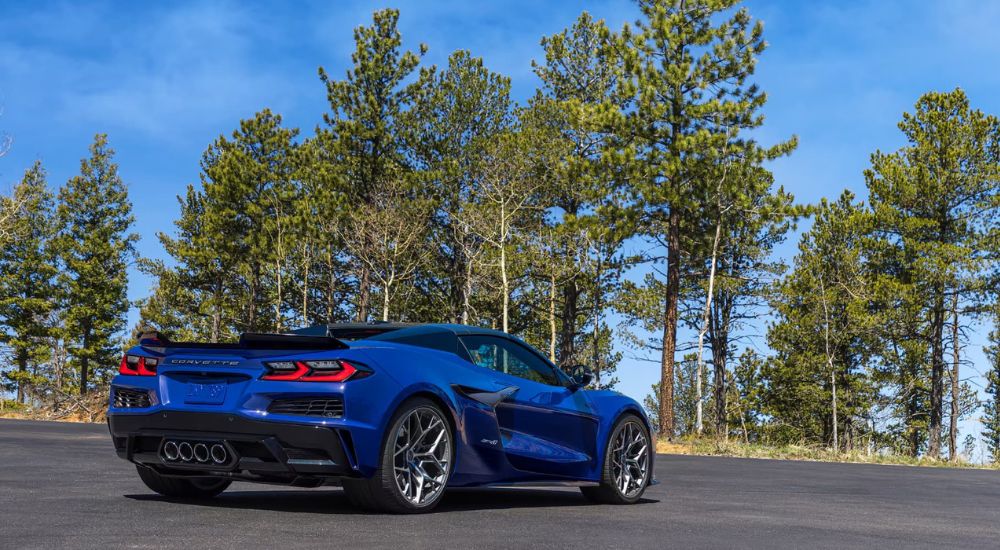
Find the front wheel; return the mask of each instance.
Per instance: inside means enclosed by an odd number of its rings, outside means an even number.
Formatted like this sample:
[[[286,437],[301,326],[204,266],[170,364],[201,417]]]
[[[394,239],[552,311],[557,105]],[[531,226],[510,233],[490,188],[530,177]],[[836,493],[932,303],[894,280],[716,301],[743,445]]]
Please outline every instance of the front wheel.
[[[201,477],[188,479],[162,476],[150,468],[137,464],[136,468],[140,478],[148,488],[164,496],[186,498],[208,498],[216,496],[227,488],[231,484],[231,480],[215,477]]]
[[[451,428],[444,411],[431,400],[423,398],[414,398],[404,403],[390,421],[383,442],[380,467],[370,479],[343,479],[343,487],[352,503],[363,508],[394,513],[415,513],[426,512],[434,508],[441,499],[450,476],[454,455]]]
[[[651,479],[652,450],[651,439],[645,425],[639,417],[633,414],[626,414],[617,421],[610,434],[601,475],[600,485],[596,487],[582,487],[581,492],[591,501],[610,504],[632,504],[640,499]]]

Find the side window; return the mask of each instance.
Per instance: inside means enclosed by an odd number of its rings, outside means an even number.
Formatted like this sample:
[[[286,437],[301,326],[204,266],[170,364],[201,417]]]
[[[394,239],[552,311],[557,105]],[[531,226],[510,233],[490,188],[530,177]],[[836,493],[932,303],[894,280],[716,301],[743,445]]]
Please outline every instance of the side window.
[[[551,367],[532,352],[515,342],[502,338],[491,336],[472,335],[460,337],[467,350],[472,362],[480,366],[537,382],[552,385],[559,385],[559,380]]]

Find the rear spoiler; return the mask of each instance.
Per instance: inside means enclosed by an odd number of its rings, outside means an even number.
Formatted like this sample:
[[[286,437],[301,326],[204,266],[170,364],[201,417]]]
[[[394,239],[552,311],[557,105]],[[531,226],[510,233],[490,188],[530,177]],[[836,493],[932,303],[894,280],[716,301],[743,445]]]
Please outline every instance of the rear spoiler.
[[[315,350],[348,349],[348,345],[339,339],[328,336],[307,336],[291,334],[261,333],[242,333],[238,343],[173,342],[161,332],[155,331],[145,331],[140,335],[138,343],[142,346],[168,348],[234,349],[300,350]]]

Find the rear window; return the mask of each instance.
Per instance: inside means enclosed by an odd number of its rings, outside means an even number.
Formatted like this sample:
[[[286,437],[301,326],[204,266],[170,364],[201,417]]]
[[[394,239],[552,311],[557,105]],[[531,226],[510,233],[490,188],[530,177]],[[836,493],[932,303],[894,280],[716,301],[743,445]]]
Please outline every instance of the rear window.
[[[381,334],[368,338],[374,341],[388,341],[421,347],[455,354],[458,350],[458,342],[457,337],[453,332],[433,327],[414,327]]]

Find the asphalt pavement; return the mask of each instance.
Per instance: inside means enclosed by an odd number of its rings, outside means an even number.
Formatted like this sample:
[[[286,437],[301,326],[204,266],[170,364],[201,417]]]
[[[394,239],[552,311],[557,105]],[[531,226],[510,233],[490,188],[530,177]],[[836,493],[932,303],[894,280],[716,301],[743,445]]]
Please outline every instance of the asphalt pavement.
[[[434,513],[414,516],[379,515],[355,511],[338,488],[303,489],[236,483],[216,499],[203,502],[172,500],[152,494],[139,480],[133,467],[115,456],[105,425],[0,420],[0,548],[282,548],[724,548],[1000,548],[1000,472],[995,471],[658,455],[655,475],[662,483],[647,490],[644,500],[633,506],[590,505],[575,489],[471,489],[450,491]]]

